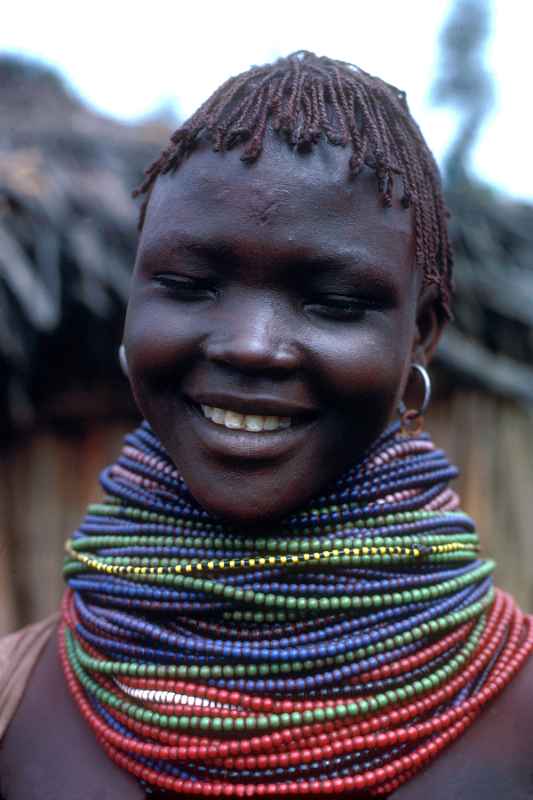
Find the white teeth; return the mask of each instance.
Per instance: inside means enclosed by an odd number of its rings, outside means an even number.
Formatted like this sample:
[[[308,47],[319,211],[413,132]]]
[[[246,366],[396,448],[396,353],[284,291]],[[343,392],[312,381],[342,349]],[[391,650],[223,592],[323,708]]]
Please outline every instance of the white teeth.
[[[236,412],[202,404],[201,408],[203,415],[214,423],[233,430],[245,430],[251,432],[274,431],[280,429],[285,429],[291,426],[291,417],[285,416],[262,415],[254,414],[244,415]]]
[[[211,413],[211,420],[217,424],[224,425],[225,417],[225,413],[223,409],[215,407],[211,407],[207,406],[207,407]]]
[[[246,415],[244,421],[245,426],[246,430],[258,432],[263,430],[263,420],[261,416],[255,415]]]
[[[224,426],[231,429],[242,429],[244,426],[244,415],[230,411],[225,412]]]

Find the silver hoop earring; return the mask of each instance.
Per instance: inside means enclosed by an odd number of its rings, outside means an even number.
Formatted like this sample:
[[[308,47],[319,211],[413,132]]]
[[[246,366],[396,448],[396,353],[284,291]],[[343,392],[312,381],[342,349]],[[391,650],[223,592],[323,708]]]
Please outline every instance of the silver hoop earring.
[[[401,434],[406,435],[415,436],[420,434],[424,425],[424,415],[429,405],[431,398],[431,380],[428,372],[425,367],[414,362],[411,367],[422,379],[424,394],[422,402],[418,409],[408,409],[403,401],[400,402],[398,409],[401,421]]]
[[[126,354],[125,345],[121,343],[118,353],[120,365],[123,373],[126,378],[129,378],[127,358]]]

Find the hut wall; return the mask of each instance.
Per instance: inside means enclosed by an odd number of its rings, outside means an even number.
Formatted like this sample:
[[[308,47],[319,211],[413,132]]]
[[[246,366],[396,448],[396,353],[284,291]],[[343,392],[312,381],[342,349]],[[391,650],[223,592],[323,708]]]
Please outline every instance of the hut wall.
[[[82,425],[56,426],[37,431],[8,448],[0,449],[0,635],[49,614],[57,608],[63,586],[61,575],[64,541],[77,524],[88,502],[100,498],[97,476],[101,468],[112,460],[118,451],[123,434],[132,427],[132,420],[96,421]],[[437,444],[445,449],[462,470],[457,483],[465,508],[477,521],[484,547],[498,562],[497,583],[515,595],[525,609],[533,610],[533,412],[480,393],[461,391],[434,403],[427,425]]]
[[[533,407],[527,408],[506,400],[482,393],[461,391],[452,394],[447,400],[434,403],[428,421],[428,427],[436,443],[444,449],[462,471],[455,485],[462,498],[462,506],[476,521],[484,554],[489,555],[497,561],[496,583],[514,595],[524,609],[533,612]]]
[[[112,421],[97,420],[93,423],[72,424],[49,427],[17,440],[13,446],[0,451],[0,635],[28,623],[42,618],[57,609],[63,587],[61,572],[65,540],[77,525],[88,503],[101,497],[98,479],[100,469],[114,459],[119,449],[124,433],[132,427],[132,420]]]

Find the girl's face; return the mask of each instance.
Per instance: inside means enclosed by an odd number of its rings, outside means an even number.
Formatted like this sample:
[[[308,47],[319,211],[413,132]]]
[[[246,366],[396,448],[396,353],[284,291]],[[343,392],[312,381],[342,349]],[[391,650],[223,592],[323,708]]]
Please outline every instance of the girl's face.
[[[125,340],[131,384],[138,406],[160,439],[198,502],[206,509],[237,524],[254,524],[289,513],[320,491],[345,468],[356,462],[394,416],[414,359],[423,361],[423,349],[437,323],[428,303],[420,299],[421,277],[414,265],[414,240],[411,214],[395,202],[392,209],[383,209],[371,172],[348,180],[349,150],[321,143],[311,154],[296,154],[274,135],[266,138],[264,155],[252,166],[244,166],[238,150],[218,155],[202,145],[174,174],[157,179],[140,241],[127,316]]]

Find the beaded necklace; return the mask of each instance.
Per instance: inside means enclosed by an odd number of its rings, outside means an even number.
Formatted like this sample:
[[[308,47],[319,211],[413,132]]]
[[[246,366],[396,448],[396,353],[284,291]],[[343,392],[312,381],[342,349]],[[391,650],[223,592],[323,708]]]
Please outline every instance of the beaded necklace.
[[[67,682],[81,712],[111,759],[150,787],[182,795],[242,797],[330,794],[364,790],[373,796],[388,795],[414,775],[471,724],[486,704],[505,687],[533,650],[533,619],[521,613],[510,596],[492,587],[493,561],[479,559],[479,542],[472,520],[459,509],[459,498],[447,484],[458,472],[425,434],[407,438],[394,424],[378,439],[362,461],[338,479],[332,490],[277,525],[269,536],[247,536],[218,521],[197,505],[147,422],[126,439],[120,458],[100,475],[106,501],[90,506],[82,524],[67,542],[60,653]]]

